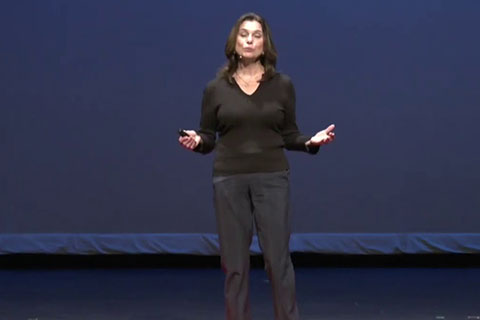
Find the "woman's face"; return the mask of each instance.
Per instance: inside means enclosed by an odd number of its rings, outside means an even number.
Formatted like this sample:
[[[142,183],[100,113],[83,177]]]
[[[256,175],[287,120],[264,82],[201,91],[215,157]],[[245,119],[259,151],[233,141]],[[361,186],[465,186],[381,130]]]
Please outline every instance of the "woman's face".
[[[260,23],[256,21],[252,20],[247,20],[240,25],[239,30],[237,36],[236,47],[235,49],[238,55],[242,56],[245,59],[256,59],[263,53],[264,47],[264,40],[262,27]]]

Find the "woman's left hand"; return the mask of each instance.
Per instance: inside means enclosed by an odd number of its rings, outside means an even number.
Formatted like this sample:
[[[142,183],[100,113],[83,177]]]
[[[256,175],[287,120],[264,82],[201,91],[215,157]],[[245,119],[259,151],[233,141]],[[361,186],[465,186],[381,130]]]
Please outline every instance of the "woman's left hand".
[[[335,128],[335,126],[336,125],[332,124],[323,130],[318,132],[308,141],[306,143],[307,146],[311,145],[314,146],[319,146],[327,144],[332,142],[335,138],[335,134],[333,131]]]

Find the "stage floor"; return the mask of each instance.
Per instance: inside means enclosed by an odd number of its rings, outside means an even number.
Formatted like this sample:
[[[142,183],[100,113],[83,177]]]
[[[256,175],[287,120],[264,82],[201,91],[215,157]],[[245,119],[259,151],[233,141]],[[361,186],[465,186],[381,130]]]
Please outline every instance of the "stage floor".
[[[155,319],[178,320],[220,320],[224,318],[223,297],[223,274],[218,268],[126,268],[122,269],[108,268],[86,269],[18,269],[0,270],[0,319],[48,320],[59,319],[91,320]],[[430,319],[480,319],[480,268],[367,268],[363,267],[323,268],[296,268],[298,302],[302,320],[393,319],[403,320]],[[251,298],[254,320],[273,319],[269,282],[262,268],[254,268],[251,272]]]

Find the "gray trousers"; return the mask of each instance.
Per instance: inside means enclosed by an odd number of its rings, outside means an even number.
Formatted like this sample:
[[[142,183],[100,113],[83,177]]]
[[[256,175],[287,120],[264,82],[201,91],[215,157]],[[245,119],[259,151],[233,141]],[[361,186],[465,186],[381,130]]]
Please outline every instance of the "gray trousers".
[[[290,230],[289,185],[289,174],[287,170],[282,172],[243,174],[215,177],[213,181],[215,206],[218,232],[219,236],[222,268],[225,274],[225,289],[226,319],[231,320],[251,320],[249,297],[249,280],[250,258],[249,250],[252,240],[254,222],[260,246],[262,250],[266,269],[272,288],[275,320],[299,320],[295,292],[295,277],[289,249]]]

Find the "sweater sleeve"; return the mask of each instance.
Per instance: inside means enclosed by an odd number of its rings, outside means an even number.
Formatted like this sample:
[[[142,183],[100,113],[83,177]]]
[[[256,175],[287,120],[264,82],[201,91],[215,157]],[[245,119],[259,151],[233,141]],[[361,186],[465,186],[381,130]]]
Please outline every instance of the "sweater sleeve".
[[[285,113],[284,125],[282,135],[284,142],[286,150],[303,151],[312,154],[316,154],[319,150],[319,146],[312,146],[308,147],[304,144],[311,138],[300,133],[296,121],[296,101],[295,90],[292,82],[287,77],[286,86]]]
[[[213,150],[215,146],[216,135],[217,121],[217,106],[214,101],[214,86],[210,83],[204,90],[203,94],[201,112],[200,128],[196,133],[201,136],[202,142],[193,150],[203,154],[207,154]]]

